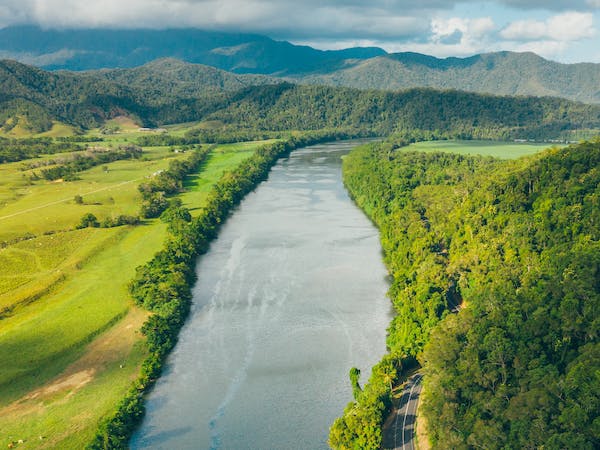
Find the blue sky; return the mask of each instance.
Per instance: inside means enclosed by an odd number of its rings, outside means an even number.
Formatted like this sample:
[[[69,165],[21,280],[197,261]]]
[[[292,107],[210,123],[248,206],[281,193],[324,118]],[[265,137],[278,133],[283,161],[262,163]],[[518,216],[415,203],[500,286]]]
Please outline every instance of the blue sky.
[[[494,1],[454,0],[140,0],[0,0],[0,27],[21,24],[35,24],[50,28],[157,28],[190,27],[229,31],[255,32],[320,48],[342,48],[352,46],[380,46],[391,52],[414,51],[442,57],[453,56],[467,56],[477,53],[503,50],[535,52],[549,59],[564,62],[600,62],[600,0],[498,0]]]

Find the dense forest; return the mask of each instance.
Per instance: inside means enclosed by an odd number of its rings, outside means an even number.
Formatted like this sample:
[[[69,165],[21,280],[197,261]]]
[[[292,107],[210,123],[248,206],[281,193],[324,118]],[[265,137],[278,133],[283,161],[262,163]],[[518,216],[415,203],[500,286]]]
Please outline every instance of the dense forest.
[[[317,130],[325,128],[359,129],[372,135],[382,135],[417,128],[440,132],[449,131],[482,138],[553,138],[566,130],[587,128],[600,129],[600,106],[581,104],[555,98],[521,97],[507,97],[428,89],[414,89],[396,92],[313,86],[300,86],[287,83],[247,87],[239,90],[215,92],[213,85],[191,97],[182,94],[179,86],[152,76],[138,77],[134,86],[107,79],[72,73],[51,73],[10,61],[1,61],[0,66],[0,126],[7,130],[17,121],[24,120],[32,132],[46,131],[54,119],[82,129],[100,126],[108,119],[120,115],[127,115],[146,125],[202,121],[237,127],[247,131]]]
[[[402,380],[402,366],[418,357],[425,374],[424,410],[434,448],[597,448],[600,442],[598,418],[600,412],[598,318],[600,303],[600,140],[513,161],[438,153],[428,154],[405,152],[400,146],[412,139],[401,137],[392,142],[364,147],[353,152],[344,162],[344,179],[355,200],[379,226],[387,265],[393,278],[390,295],[397,313],[388,331],[389,353],[375,370],[369,383],[331,428],[330,443],[335,448],[379,448],[381,441],[381,426],[390,406],[390,383]]]

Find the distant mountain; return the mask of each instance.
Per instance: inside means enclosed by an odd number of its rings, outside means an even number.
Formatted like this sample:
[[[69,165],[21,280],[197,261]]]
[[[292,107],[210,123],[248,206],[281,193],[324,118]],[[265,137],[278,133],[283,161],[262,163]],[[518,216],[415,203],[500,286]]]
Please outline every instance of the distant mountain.
[[[104,29],[84,30],[45,30],[32,26],[17,26],[0,29],[0,57],[16,60],[48,69],[87,70],[91,69],[136,67],[156,59],[168,57],[211,66],[238,73],[278,74],[305,73],[326,69],[333,70],[341,66],[346,59],[364,59],[387,54],[384,50],[377,48],[362,48],[333,51],[324,51],[305,46],[299,46],[258,35],[204,31],[195,29],[146,30],[110,30]]]
[[[589,103],[600,103],[600,63],[562,64],[544,59],[532,53],[501,52],[477,55],[467,58],[437,58],[416,53],[388,54],[380,48],[354,48],[332,51],[323,51],[254,34],[242,34],[206,31],[193,29],[149,30],[44,30],[30,25],[0,29],[0,58],[13,59],[50,70],[64,69],[77,71],[105,68],[130,68],[144,65],[154,60],[168,58],[217,68],[238,74],[258,74],[284,78],[295,83],[353,87],[363,89],[399,90],[414,87],[428,87],[507,95],[556,96]],[[164,61],[130,73],[122,72],[108,72],[104,76],[122,82],[129,76],[135,81],[147,76],[169,78],[173,89],[190,93],[196,83],[206,86],[212,82],[215,89],[233,90],[236,86],[263,84],[266,80],[259,78],[234,78],[199,67],[187,67],[173,61],[169,68]],[[158,72],[165,68],[170,73],[162,75]]]
[[[467,58],[451,58],[441,59],[416,53],[400,53],[381,56],[362,61],[357,61],[347,67],[326,73],[298,77],[300,82],[361,88],[398,90],[414,87],[428,87],[505,95],[556,96],[589,103],[600,103],[600,64],[585,63],[573,64],[563,64],[547,60],[533,53],[498,52],[478,55]]]

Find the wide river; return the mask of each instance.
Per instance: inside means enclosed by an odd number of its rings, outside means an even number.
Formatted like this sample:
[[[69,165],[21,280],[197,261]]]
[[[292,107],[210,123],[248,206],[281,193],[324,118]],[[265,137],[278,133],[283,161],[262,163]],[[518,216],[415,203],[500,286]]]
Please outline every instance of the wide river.
[[[274,166],[267,181],[246,197],[227,222],[207,253],[199,259],[192,311],[161,377],[149,397],[145,419],[131,441],[132,448],[173,449],[327,449],[328,428],[352,398],[348,374],[352,366],[362,369],[362,382],[368,379],[370,368],[385,353],[385,332],[390,319],[391,306],[385,295],[388,287],[377,230],[349,198],[341,180],[341,158],[360,141],[346,141],[298,149]]]

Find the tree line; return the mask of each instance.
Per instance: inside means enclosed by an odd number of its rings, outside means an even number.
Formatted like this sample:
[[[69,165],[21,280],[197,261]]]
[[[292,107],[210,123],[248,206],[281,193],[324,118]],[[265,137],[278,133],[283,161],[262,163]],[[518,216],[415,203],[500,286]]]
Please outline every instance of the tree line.
[[[38,157],[42,155],[70,152],[81,151],[85,149],[82,145],[72,142],[54,140],[51,138],[37,138],[13,139],[0,137],[0,163],[15,162]]]
[[[75,154],[70,157],[69,160],[60,164],[41,170],[41,174],[43,178],[50,181],[55,180],[62,179],[66,181],[72,181],[77,179],[77,173],[84,171],[96,166],[120,160],[129,159],[137,159],[141,157],[142,153],[142,148],[132,145],[121,146],[117,149],[89,151],[83,154]]]
[[[155,218],[160,216],[162,212],[170,206],[169,198],[179,193],[183,190],[183,183],[186,176],[191,173],[197,171],[200,166],[206,159],[213,148],[207,147],[196,146],[193,151],[192,155],[184,161],[176,160],[171,161],[167,170],[161,171],[153,175],[149,181],[140,184],[138,188],[143,200],[140,212],[140,216],[144,218]]]

